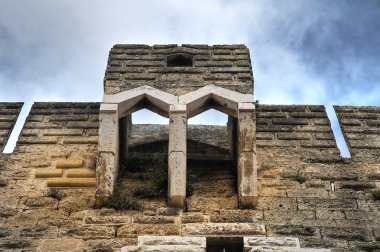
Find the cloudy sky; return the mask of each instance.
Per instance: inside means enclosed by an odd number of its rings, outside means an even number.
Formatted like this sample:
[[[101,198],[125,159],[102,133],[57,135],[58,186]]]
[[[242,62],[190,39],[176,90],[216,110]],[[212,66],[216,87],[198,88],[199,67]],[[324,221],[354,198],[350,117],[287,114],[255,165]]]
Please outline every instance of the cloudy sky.
[[[114,43],[141,43],[145,44],[186,43],[217,44],[244,43],[250,48],[255,80],[255,98],[264,104],[325,104],[332,118],[331,105],[380,105],[380,0],[253,0],[249,1],[206,0],[179,1],[175,0],[110,0],[106,1],[94,0],[71,1],[67,0],[0,0],[0,101],[25,101],[27,108],[34,101],[100,101],[102,94],[102,83],[109,50]],[[209,117],[220,124],[219,115],[215,114]]]

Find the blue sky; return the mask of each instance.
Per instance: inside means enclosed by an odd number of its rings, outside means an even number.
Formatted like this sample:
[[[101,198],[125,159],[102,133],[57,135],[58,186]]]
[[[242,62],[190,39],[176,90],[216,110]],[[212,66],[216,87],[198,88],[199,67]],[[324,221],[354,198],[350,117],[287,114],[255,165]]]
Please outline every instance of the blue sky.
[[[244,43],[250,48],[255,80],[255,98],[264,104],[324,104],[331,111],[331,105],[380,105],[380,31],[380,0],[374,0],[296,0],[257,0],[245,1],[207,0],[177,1],[173,0],[151,1],[138,0],[116,1],[84,0],[80,1],[44,0],[0,0],[0,101],[23,101],[30,105],[34,101],[101,101],[103,78],[109,50],[115,43],[141,43],[145,44],[186,43],[217,44]],[[218,113],[207,117],[219,123]]]

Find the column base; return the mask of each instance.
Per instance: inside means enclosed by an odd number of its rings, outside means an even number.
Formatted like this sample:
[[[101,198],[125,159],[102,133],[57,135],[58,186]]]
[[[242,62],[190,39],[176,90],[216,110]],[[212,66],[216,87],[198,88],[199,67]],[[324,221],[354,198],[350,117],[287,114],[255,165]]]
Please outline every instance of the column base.
[[[184,195],[169,195],[168,203],[170,207],[179,208],[184,209],[186,205],[186,196]]]
[[[258,199],[258,196],[240,196],[239,199],[239,208],[242,209],[254,209],[256,207]]]

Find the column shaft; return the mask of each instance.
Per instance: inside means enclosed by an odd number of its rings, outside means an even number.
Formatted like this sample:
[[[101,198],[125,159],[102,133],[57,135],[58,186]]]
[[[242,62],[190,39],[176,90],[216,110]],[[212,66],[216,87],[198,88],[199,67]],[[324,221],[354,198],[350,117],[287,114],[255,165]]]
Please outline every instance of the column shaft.
[[[170,206],[175,207],[181,208],[185,208],[186,198],[186,174],[187,152],[187,119],[186,108],[185,106],[177,105],[175,106],[171,105],[169,115],[170,121],[169,128],[168,173],[168,202]]]
[[[99,145],[96,172],[97,181],[95,195],[96,199],[95,206],[99,208],[103,205],[108,198],[112,195],[117,178],[119,163],[119,131],[118,104],[101,104],[99,116]]]
[[[256,135],[255,108],[252,103],[239,103],[238,120],[238,126],[237,137],[238,141],[237,146],[238,158],[237,156],[238,176],[238,186],[239,208],[253,208],[257,202],[257,170],[256,149],[255,145]]]

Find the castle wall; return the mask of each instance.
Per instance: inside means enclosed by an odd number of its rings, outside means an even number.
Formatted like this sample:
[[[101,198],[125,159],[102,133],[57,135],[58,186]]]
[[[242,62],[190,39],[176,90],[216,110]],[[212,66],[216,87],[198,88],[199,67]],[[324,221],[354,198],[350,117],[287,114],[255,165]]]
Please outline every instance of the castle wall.
[[[337,114],[342,130],[350,151],[352,155],[358,158],[360,157],[367,162],[371,162],[371,160],[375,159],[379,162],[380,154],[380,107],[360,106],[334,106],[335,110]]]
[[[3,102],[1,102],[0,105],[0,153],[2,152],[7,142],[15,124],[20,112],[23,105],[23,103]]]
[[[233,170],[227,169],[230,163],[223,160],[218,163],[201,160],[195,165],[204,173],[194,184],[196,188],[193,195],[187,198],[187,212],[178,211],[165,207],[165,199],[143,199],[145,211],[118,211],[111,209],[94,209],[94,189],[90,188],[58,189],[66,195],[61,198],[47,195],[43,178],[35,178],[35,170],[56,169],[57,160],[73,161],[83,159],[85,167],[96,153],[96,143],[98,103],[37,103],[33,107],[23,129],[16,151],[6,159],[0,159],[3,168],[2,175],[9,183],[5,186],[0,186],[0,249],[21,249],[35,251],[39,249],[52,247],[57,249],[63,244],[72,251],[92,251],[98,249],[118,251],[124,245],[135,245],[139,234],[205,236],[220,235],[245,236],[250,235],[299,237],[302,247],[333,248],[333,251],[375,251],[380,249],[380,201],[373,199],[370,190],[380,187],[379,169],[380,165],[372,140],[376,127],[371,125],[378,113],[365,111],[360,107],[350,108],[352,112],[338,112],[343,130],[355,155],[349,159],[340,156],[323,106],[297,105],[260,105],[257,129],[258,177],[258,188],[259,198],[257,208],[250,210],[238,210],[237,197],[231,174]],[[220,139],[228,130],[223,126],[189,126],[194,128],[194,140],[204,141],[211,145],[229,146]],[[166,126],[134,125],[137,130],[133,139],[137,145],[144,136],[153,140],[165,138],[165,134],[157,133],[156,126],[163,133]],[[368,113],[371,119],[359,118],[361,125],[347,125],[340,113],[362,116]],[[360,130],[357,134],[366,136],[359,142],[368,148],[354,148],[356,139],[348,136],[349,129]],[[141,186],[142,182],[138,180],[138,184],[130,184],[131,188]],[[220,166],[225,166],[229,173],[218,170]],[[305,182],[299,183],[300,175],[305,177]],[[69,171],[73,168],[61,168]]]
[[[110,52],[104,82],[104,94],[113,94],[128,90],[145,85],[151,86],[174,95],[182,95],[208,85],[211,84],[235,91],[245,94],[253,94],[253,78],[249,50],[245,45],[216,45],[212,46],[204,45],[156,45],[152,46],[144,45],[128,45],[118,44],[113,47]],[[167,57],[180,53],[193,56],[193,65],[190,67],[167,67]]]

